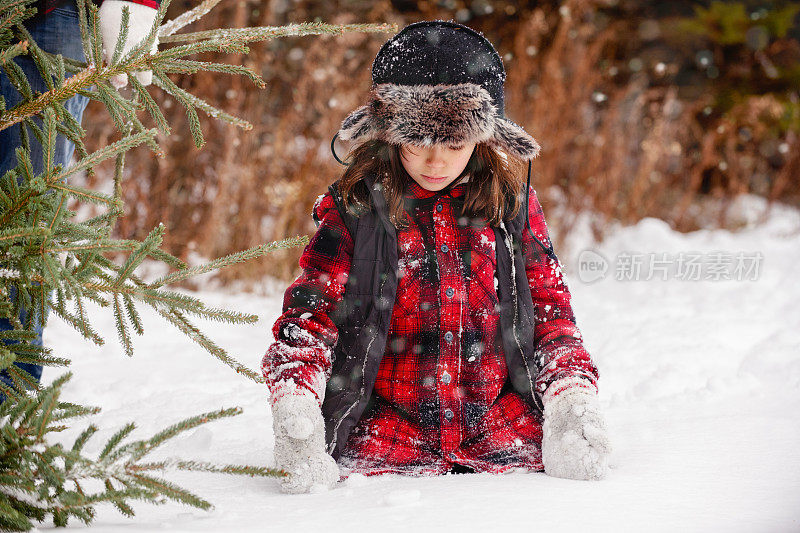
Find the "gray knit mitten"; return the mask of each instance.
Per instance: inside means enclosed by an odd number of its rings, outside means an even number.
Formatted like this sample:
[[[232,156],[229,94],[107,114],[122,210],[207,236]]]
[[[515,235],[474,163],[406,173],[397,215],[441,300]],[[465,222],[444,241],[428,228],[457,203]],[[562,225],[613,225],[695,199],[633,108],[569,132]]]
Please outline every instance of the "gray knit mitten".
[[[280,479],[280,486],[283,492],[294,494],[310,492],[313,488],[331,488],[339,479],[339,471],[336,462],[325,450],[325,432],[323,419],[318,401],[312,395],[284,395],[272,404],[275,441],[275,458],[277,467],[287,472],[288,476]]]
[[[546,473],[551,476],[578,480],[599,480],[606,474],[608,466],[608,457],[611,451],[604,418],[594,387],[582,378],[565,378],[551,384],[543,396],[544,414],[542,457]]]

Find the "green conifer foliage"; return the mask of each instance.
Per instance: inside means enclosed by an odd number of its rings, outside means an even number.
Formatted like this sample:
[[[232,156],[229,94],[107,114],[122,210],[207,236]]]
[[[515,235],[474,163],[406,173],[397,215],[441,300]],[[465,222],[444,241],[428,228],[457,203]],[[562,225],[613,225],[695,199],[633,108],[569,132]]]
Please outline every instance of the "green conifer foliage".
[[[260,375],[234,359],[193,324],[193,318],[207,318],[232,323],[253,323],[257,316],[207,306],[199,298],[168,288],[182,280],[265,255],[275,249],[306,245],[307,235],[269,243],[192,267],[160,248],[165,228],[158,226],[142,241],[114,238],[115,221],[123,214],[122,175],[127,151],[144,143],[160,156],[157,133],[170,134],[170,127],[154,99],[134,76],[128,77],[132,89],[122,94],[109,82],[113,75],[151,69],[155,85],[185,107],[195,145],[204,145],[198,112],[249,130],[251,123],[227,113],[174,84],[168,74],[207,71],[244,76],[261,88],[266,85],[258,74],[242,66],[189,58],[203,52],[247,54],[247,43],[291,35],[337,34],[349,31],[397,31],[392,25],[330,25],[322,23],[294,24],[283,27],[224,29],[181,34],[175,33],[212,9],[221,0],[207,0],[171,21],[162,23],[170,0],[163,0],[148,38],[123,56],[129,13],[124,9],[121,33],[110,64],[103,59],[97,7],[87,0],[77,0],[86,64],[42,51],[22,23],[35,13],[34,0],[0,0],[0,66],[25,99],[10,110],[0,98],[0,130],[22,123],[22,147],[16,151],[17,166],[0,177],[0,317],[10,320],[15,329],[0,332],[0,340],[18,342],[0,345],[0,367],[11,375],[15,388],[0,383],[0,393],[7,398],[0,406],[0,529],[27,530],[51,516],[56,525],[65,526],[71,516],[90,524],[97,504],[110,501],[125,516],[132,516],[134,500],[156,503],[172,500],[207,510],[212,504],[161,477],[166,471],[187,470],[254,476],[280,476],[284,473],[259,466],[219,465],[180,459],[147,462],[149,453],[176,435],[210,421],[239,414],[237,407],[191,417],[144,440],[128,440],[136,427],[132,422],[113,434],[97,457],[89,457],[81,450],[98,428],[90,424],[69,449],[48,442],[49,433],[65,430],[78,419],[98,412],[100,408],[75,404],[61,399],[62,386],[71,378],[68,371],[44,388],[13,362],[23,362],[68,367],[71,361],[57,356],[58,346],[42,348],[32,344],[34,329],[55,314],[97,345],[105,342],[93,326],[86,304],[90,301],[115,318],[119,339],[126,353],[133,356],[132,333],[144,334],[137,306],[147,305],[219,360],[251,380],[262,381]],[[103,103],[120,132],[120,139],[89,154],[83,141],[87,131],[65,109],[64,101],[78,93]],[[110,194],[72,184],[70,178],[110,159],[115,160],[114,191]],[[56,134],[63,134],[76,145],[77,162],[67,168],[52,164]],[[31,56],[47,85],[47,92],[35,93],[13,58],[23,55]],[[135,273],[145,259],[166,264],[173,272],[149,282]],[[29,130],[44,147],[43,173],[35,175],[30,156]],[[76,202],[101,206],[102,214],[81,220],[72,207]],[[156,36],[163,45],[160,51],[150,53]],[[25,324],[19,320],[21,308],[28,310]],[[155,128],[144,126],[143,118],[149,117]]]

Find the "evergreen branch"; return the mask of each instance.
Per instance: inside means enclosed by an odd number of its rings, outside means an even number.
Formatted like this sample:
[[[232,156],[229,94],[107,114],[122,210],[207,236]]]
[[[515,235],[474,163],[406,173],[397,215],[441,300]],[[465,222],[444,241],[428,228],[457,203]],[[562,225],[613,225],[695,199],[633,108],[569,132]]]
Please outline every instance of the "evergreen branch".
[[[16,361],[20,363],[37,364],[45,366],[53,366],[51,367],[60,366],[65,367],[71,365],[71,360],[65,358],[49,356],[42,353],[39,353],[35,355],[21,355],[17,353]]]
[[[127,356],[132,357],[133,355],[133,349],[129,332],[128,332],[122,307],[120,303],[120,298],[118,294],[115,294],[113,299],[114,307],[114,316],[119,338]]]
[[[95,344],[99,346],[105,343],[104,339],[96,332],[95,332],[91,326],[82,316],[76,317],[69,313],[64,306],[62,301],[57,301],[54,305],[51,301],[50,305],[50,309],[59,317],[81,334],[85,338],[92,340]]]
[[[81,417],[89,416],[98,414],[102,410],[98,407],[90,407],[77,405],[66,402],[59,402],[58,408],[59,408],[58,412],[53,417],[53,421],[70,420]]]
[[[52,386],[44,391],[42,404],[38,409],[39,413],[36,434],[36,440],[41,441],[51,420],[52,411],[56,408],[60,391],[59,387],[52,388]],[[56,477],[56,484],[60,484],[61,480]]]
[[[66,193],[75,198],[82,199],[94,204],[104,204],[110,206],[118,205],[117,200],[108,195],[95,190],[75,185],[64,183],[54,183],[51,187]]]
[[[180,470],[241,475],[246,475],[252,477],[285,477],[287,474],[283,470],[265,467],[261,467],[248,465],[218,465],[211,463],[196,461],[178,461],[175,466]]]
[[[134,240],[122,240],[103,238],[82,244],[66,245],[45,249],[45,253],[78,252],[95,251],[99,252],[122,251],[134,251],[140,247],[141,242]],[[156,248],[150,250],[149,253],[152,258],[165,263],[176,268],[186,268],[185,262],[160,249]]]
[[[82,281],[76,282],[77,286],[87,291],[104,292],[121,295],[127,294],[138,298],[156,309],[161,309],[165,307],[169,309],[182,309],[198,314],[203,314],[205,307],[202,301],[196,298],[175,292],[151,289],[137,279],[136,285],[128,285],[116,286],[116,280],[107,275],[102,281]],[[129,276],[130,280],[135,281],[134,276]],[[98,271],[98,276],[103,277]]]
[[[397,24],[352,24],[338,25],[319,22],[311,22],[309,23],[295,23],[282,26],[269,26],[245,28],[208,30],[182,34],[164,36],[160,41],[161,43],[180,42],[190,42],[215,39],[236,41],[243,43],[247,42],[271,40],[279,37],[317,35],[323,34],[338,35],[348,32],[375,33],[395,33],[399,30]]]
[[[40,254],[40,259],[45,268],[41,270],[44,281],[47,286],[52,287],[58,286],[59,282],[58,283],[59,278],[58,274],[62,273],[61,265],[50,254]]]
[[[21,103],[10,110],[0,114],[0,131],[20,122],[26,118],[41,113],[42,110],[56,102],[64,101],[77,94],[79,89],[90,87],[102,78],[98,70],[92,67],[87,67],[86,69],[68,78],[62,85],[44,93],[35,98],[28,88],[27,95],[24,88],[16,87],[25,98]],[[15,62],[9,62],[4,66],[10,74],[10,66],[16,66]],[[13,75],[9,74],[10,79]]]
[[[63,83],[66,78],[66,67],[63,55],[58,54],[54,56],[51,54],[46,54],[51,60],[56,70],[56,82],[59,86]]]
[[[91,65],[95,65],[99,64],[98,57],[93,56],[90,44],[89,31],[87,22],[88,18],[86,10],[86,0],[76,0],[76,4],[78,9],[79,29],[81,37],[81,41],[85,59]]]
[[[34,178],[34,174],[32,164],[30,157],[29,151],[18,147],[15,152],[17,163],[17,167],[16,169],[19,176],[24,182],[31,182]]]
[[[245,313],[218,308],[210,308],[204,306],[197,308],[187,308],[186,311],[197,316],[209,319],[232,324],[255,324],[259,319],[257,315],[249,313]],[[203,303],[198,300],[201,305]]]
[[[39,382],[25,370],[17,366],[13,365],[6,368],[5,370],[7,374],[11,379],[16,389],[21,390],[31,389],[32,390],[39,390]]]
[[[208,352],[226,365],[257,383],[263,383],[264,379],[262,375],[248,368],[229,356],[226,351],[209,339],[195,326],[189,322],[178,310],[164,310],[156,307],[157,312],[180,330],[187,336],[201,346]]]
[[[188,93],[179,88],[165,73],[159,70],[153,70],[153,80],[155,84],[171,95],[183,105],[186,110],[191,133],[196,147],[201,148],[205,142],[202,132],[199,119],[192,103],[191,99],[186,96]]]
[[[124,301],[128,319],[129,319],[135,330],[138,335],[142,335],[144,331],[142,323],[141,318],[135,306],[135,303],[130,295],[126,294],[122,296]]]
[[[66,169],[56,173],[47,179],[46,185],[50,186],[72,174],[86,169],[116,155],[121,152],[129,150],[155,136],[156,130],[152,129],[126,137],[112,144],[98,150]],[[5,224],[25,207],[33,196],[41,195],[45,191],[37,191],[32,189],[27,191],[0,218],[0,226]],[[27,169],[30,164],[29,159],[22,164],[18,164],[18,168]],[[18,149],[17,153],[27,157],[24,151]]]
[[[121,441],[133,431],[136,427],[134,423],[128,423],[115,433],[107,442],[97,459],[103,460],[119,445]]]
[[[65,71],[73,73],[79,72],[87,67],[87,63],[83,61],[76,60],[59,54],[52,54],[45,51],[44,50],[44,54],[49,57],[53,61],[58,61],[57,57],[61,57],[61,61],[63,62]]]
[[[63,206],[66,199],[64,195],[59,195],[59,204],[57,208],[55,213],[53,214],[52,219],[47,228],[48,236],[52,234],[54,230],[57,225],[64,217],[64,211],[62,211]],[[40,250],[40,254],[42,254],[47,242],[46,238],[42,240]]]
[[[112,503],[124,517],[132,518],[135,514],[132,508],[125,501],[125,497],[112,499]],[[129,489],[126,491],[115,491],[110,479],[105,480],[105,482],[108,494],[122,495],[127,491],[126,497],[129,497],[129,494],[133,492]]]
[[[231,54],[236,53],[242,54],[247,53],[248,49],[243,43],[234,41],[228,41],[215,39],[205,41],[193,42],[189,44],[179,45],[161,50],[155,53],[142,58],[140,61],[146,68],[156,67],[164,61],[172,60],[191,55],[194,56],[207,52],[214,52]],[[123,68],[129,68],[128,65]]]
[[[33,97],[33,92],[25,75],[20,66],[15,61],[7,61],[2,66],[9,80],[14,87],[22,96],[24,100],[23,103]],[[0,129],[2,129],[2,123],[0,120]],[[4,115],[0,114],[0,118]]]
[[[15,352],[19,349],[25,348],[26,350],[28,345],[22,341],[31,341],[37,338],[37,333],[27,330],[18,330],[10,329],[8,330],[0,330],[0,340],[6,346],[0,346],[0,350],[7,350],[13,348]],[[15,344],[7,345],[8,341],[16,342]]]
[[[30,130],[33,132],[35,138],[40,144],[44,144],[44,134],[42,130],[37,123],[32,117],[28,117],[23,120],[23,124]],[[30,153],[30,149],[29,146],[24,146],[23,149],[26,153]]]
[[[112,64],[118,62],[128,38],[129,25],[130,9],[128,5],[123,5],[122,10],[120,32],[112,57],[111,62]]]
[[[169,440],[184,432],[209,422],[223,418],[227,418],[240,415],[243,410],[239,407],[233,407],[231,408],[224,408],[194,416],[172,425],[156,434],[143,444],[146,444],[141,450],[132,456],[138,459]]]
[[[166,61],[161,66],[164,71],[171,73],[192,74],[199,71],[216,72],[234,75],[240,75],[249,79],[259,88],[265,88],[267,83],[255,72],[250,68],[239,65],[231,65],[227,64],[202,61],[175,59],[176,60]]]
[[[164,42],[163,39],[168,36],[173,34],[187,25],[199,19],[213,9],[221,0],[205,0],[196,7],[188,11],[183,13],[174,19],[165,23],[159,28],[158,35],[160,42]]]
[[[28,41],[22,41],[0,51],[0,67],[4,66],[14,58],[27,53]],[[0,30],[2,30],[2,26],[9,20],[8,18],[1,22],[0,23]]]
[[[146,37],[129,51],[121,63],[121,65],[130,66],[126,60],[130,61],[137,57],[141,57],[142,60],[148,63],[153,60],[153,55],[150,53],[157,38],[159,26],[163,19],[172,0],[162,0],[157,10],[153,25]],[[127,69],[130,70],[141,70],[139,69]]]
[[[73,454],[65,458],[65,473],[69,473],[78,456],[78,455],[90,437],[99,430],[93,423],[83,431],[76,439],[72,447]]]
[[[0,404],[7,417],[7,421],[10,423],[36,407],[34,403],[36,396],[27,391],[9,372],[6,378],[11,377],[11,382],[7,385],[8,379],[0,381],[0,389],[10,401]],[[14,437],[21,437],[22,432],[18,430],[14,432]],[[7,426],[3,426],[2,431],[5,432]],[[8,409],[4,408],[6,404],[10,405]],[[13,369],[17,367],[12,366],[8,369]],[[8,441],[8,435],[4,435]]]
[[[297,236],[261,245],[225,256],[200,265],[179,271],[160,278],[149,285],[152,288],[157,288],[162,286],[179,282],[191,277],[206,273],[239,263],[245,262],[264,255],[276,249],[281,249],[298,247],[307,245],[309,241],[309,236]]]
[[[21,531],[30,531],[34,526],[23,513],[17,510],[9,501],[8,497],[0,491],[0,527],[2,530]]]
[[[97,94],[100,100],[105,106],[109,115],[114,123],[118,131],[127,132],[126,122],[128,121],[129,117],[126,110],[120,106],[116,105],[118,101],[115,97],[118,93],[103,83],[96,84]]]
[[[49,64],[50,62],[48,58],[37,44],[23,24],[16,24],[16,29],[22,36],[24,40],[30,43],[28,50],[31,57],[42,79],[51,91],[54,87],[53,80],[50,71]]]
[[[183,489],[168,481],[142,474],[133,474],[133,477],[144,487],[152,490],[172,500],[205,510],[209,510],[213,508],[211,504],[205,500],[184,489]]]
[[[112,225],[116,219],[124,213],[121,207],[117,206],[107,212],[88,219],[83,223],[85,226],[92,227],[107,225]]]
[[[2,13],[3,17],[0,21],[0,35],[10,30],[14,26],[21,22],[30,15],[30,10],[26,9],[25,2],[13,2],[9,3],[5,3],[2,7]]]
[[[15,354],[5,346],[0,346],[0,370],[3,370],[11,366],[17,359],[16,354]]]
[[[54,163],[56,136],[57,129],[55,126],[56,121],[54,111],[49,108],[44,110],[44,129],[45,137],[44,142],[41,143],[44,153],[44,169],[50,169],[54,167]]]
[[[231,115],[224,111],[217,108],[198,97],[182,89],[176,85],[164,75],[162,80],[159,76],[154,77],[154,84],[183,103],[188,110],[193,106],[203,110],[209,116],[216,119],[224,121],[247,130],[252,129],[252,124],[245,120]],[[199,120],[197,120],[197,127],[199,132]],[[200,131],[199,135],[202,143],[202,134]],[[197,145],[197,141],[194,143],[199,147],[203,145]],[[196,116],[192,108],[192,113]],[[167,84],[164,80],[169,82]]]
[[[134,252],[130,254],[125,262],[120,269],[115,285],[117,287],[121,286],[138,265],[156,249],[160,246],[165,231],[165,227],[162,223],[155,227]]]
[[[169,134],[171,129],[166,119],[157,104],[144,86],[133,76],[129,77],[129,81],[134,89],[141,99],[147,111],[153,119],[158,129],[165,134]]]
[[[115,159],[115,167],[113,179],[114,181],[114,189],[113,198],[123,205],[122,194],[122,181],[123,177],[126,152],[124,152],[117,155]],[[131,128],[125,133],[130,134]],[[121,204],[120,206],[120,211],[123,211]],[[114,218],[114,223],[117,221]]]
[[[86,7],[88,11],[88,25],[90,45],[92,52],[92,63],[96,65],[103,65],[103,47],[102,38],[99,29],[99,23],[98,6],[93,2],[87,2]]]
[[[91,281],[81,281],[75,280],[74,284],[76,288],[99,292],[105,292],[125,298],[135,297],[145,302],[155,309],[161,309],[182,310],[201,317],[232,323],[254,323],[258,321],[257,315],[232,311],[226,309],[208,308],[202,301],[195,297],[177,292],[154,289],[148,286],[136,278],[129,275],[129,279],[135,281],[135,286],[118,284],[116,279],[109,277],[103,282]]]
[[[79,158],[83,158],[89,155],[82,138],[87,134],[81,126],[75,119],[64,107],[61,103],[56,103],[53,108],[58,109],[60,118],[64,121],[56,123],[58,133],[63,135],[73,143]]]
[[[47,229],[39,227],[15,227],[0,231],[0,241],[14,241],[26,238],[34,238],[45,237],[50,233]]]
[[[157,130],[153,129],[149,129],[123,138],[94,152],[87,157],[81,160],[64,170],[49,181],[49,185],[67,177],[68,176],[94,166],[107,159],[114,157],[118,154],[129,150],[155,137]]]
[[[42,389],[35,387],[38,392],[36,396],[32,398],[29,404],[22,413],[21,426],[24,430],[23,434],[30,435],[33,429],[31,421],[38,419],[42,420],[43,426],[50,422],[50,412],[55,408],[60,389],[72,376],[71,371],[59,376],[49,385]],[[41,442],[42,438],[40,435],[33,442]],[[49,408],[44,409],[45,405]]]

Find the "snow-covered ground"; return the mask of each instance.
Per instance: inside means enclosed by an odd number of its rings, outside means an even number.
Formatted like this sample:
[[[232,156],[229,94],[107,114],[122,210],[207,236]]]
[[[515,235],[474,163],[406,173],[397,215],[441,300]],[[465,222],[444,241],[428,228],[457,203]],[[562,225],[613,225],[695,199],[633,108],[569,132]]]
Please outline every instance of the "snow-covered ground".
[[[395,476],[351,478],[331,492],[297,496],[280,494],[275,480],[192,473],[169,476],[214,503],[214,511],[205,512],[170,503],[162,506],[134,505],[138,517],[128,521],[109,506],[101,507],[94,531],[350,531],[354,530],[465,531],[800,531],[800,281],[800,212],[777,206],[767,222],[735,233],[724,231],[673,232],[660,220],[646,219],[631,227],[617,229],[598,247],[576,233],[563,257],[578,323],[601,373],[600,390],[614,447],[609,476],[601,482],[580,482],[551,478],[542,473],[480,474],[417,479]],[[104,429],[87,451],[96,451],[112,432],[132,419],[138,426],[136,436],[143,437],[183,418],[224,406],[242,406],[243,415],[201,427],[165,446],[165,454],[224,463],[273,464],[273,437],[265,387],[241,378],[149,313],[145,315],[146,336],[136,339],[136,355],[131,360],[121,353],[111,318],[96,323],[109,342],[100,349],[85,342],[67,326],[54,318],[46,331],[46,343],[73,360],[74,377],[63,398],[104,407],[94,421]],[[258,313],[262,321],[250,327],[203,324],[211,336],[254,369],[271,339],[270,327],[280,310],[281,295],[261,296],[208,291],[201,295],[211,304]],[[650,253],[656,253],[658,274],[648,281]],[[744,201],[745,219],[759,206],[755,198]],[[692,257],[699,258],[701,271],[691,271]],[[744,269],[736,270],[737,255],[741,252]],[[639,279],[631,268],[641,260]],[[63,439],[71,443],[79,427]],[[46,382],[58,373],[47,369]]]

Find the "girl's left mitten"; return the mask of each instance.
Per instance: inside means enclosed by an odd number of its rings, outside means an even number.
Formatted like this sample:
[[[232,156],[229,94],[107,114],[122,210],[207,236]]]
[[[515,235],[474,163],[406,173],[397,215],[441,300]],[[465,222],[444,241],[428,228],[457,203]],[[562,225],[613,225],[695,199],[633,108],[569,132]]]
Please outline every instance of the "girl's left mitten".
[[[324,422],[318,400],[311,394],[283,395],[272,404],[276,466],[289,474],[280,480],[281,491],[292,494],[306,493],[315,488],[331,488],[339,479],[339,471],[336,462],[325,450],[325,433]]]
[[[543,396],[544,412],[542,451],[542,458],[546,474],[556,477],[580,480],[598,480],[604,477],[607,471],[611,448],[607,433],[605,421],[594,387],[581,378],[565,378],[552,383]]]

